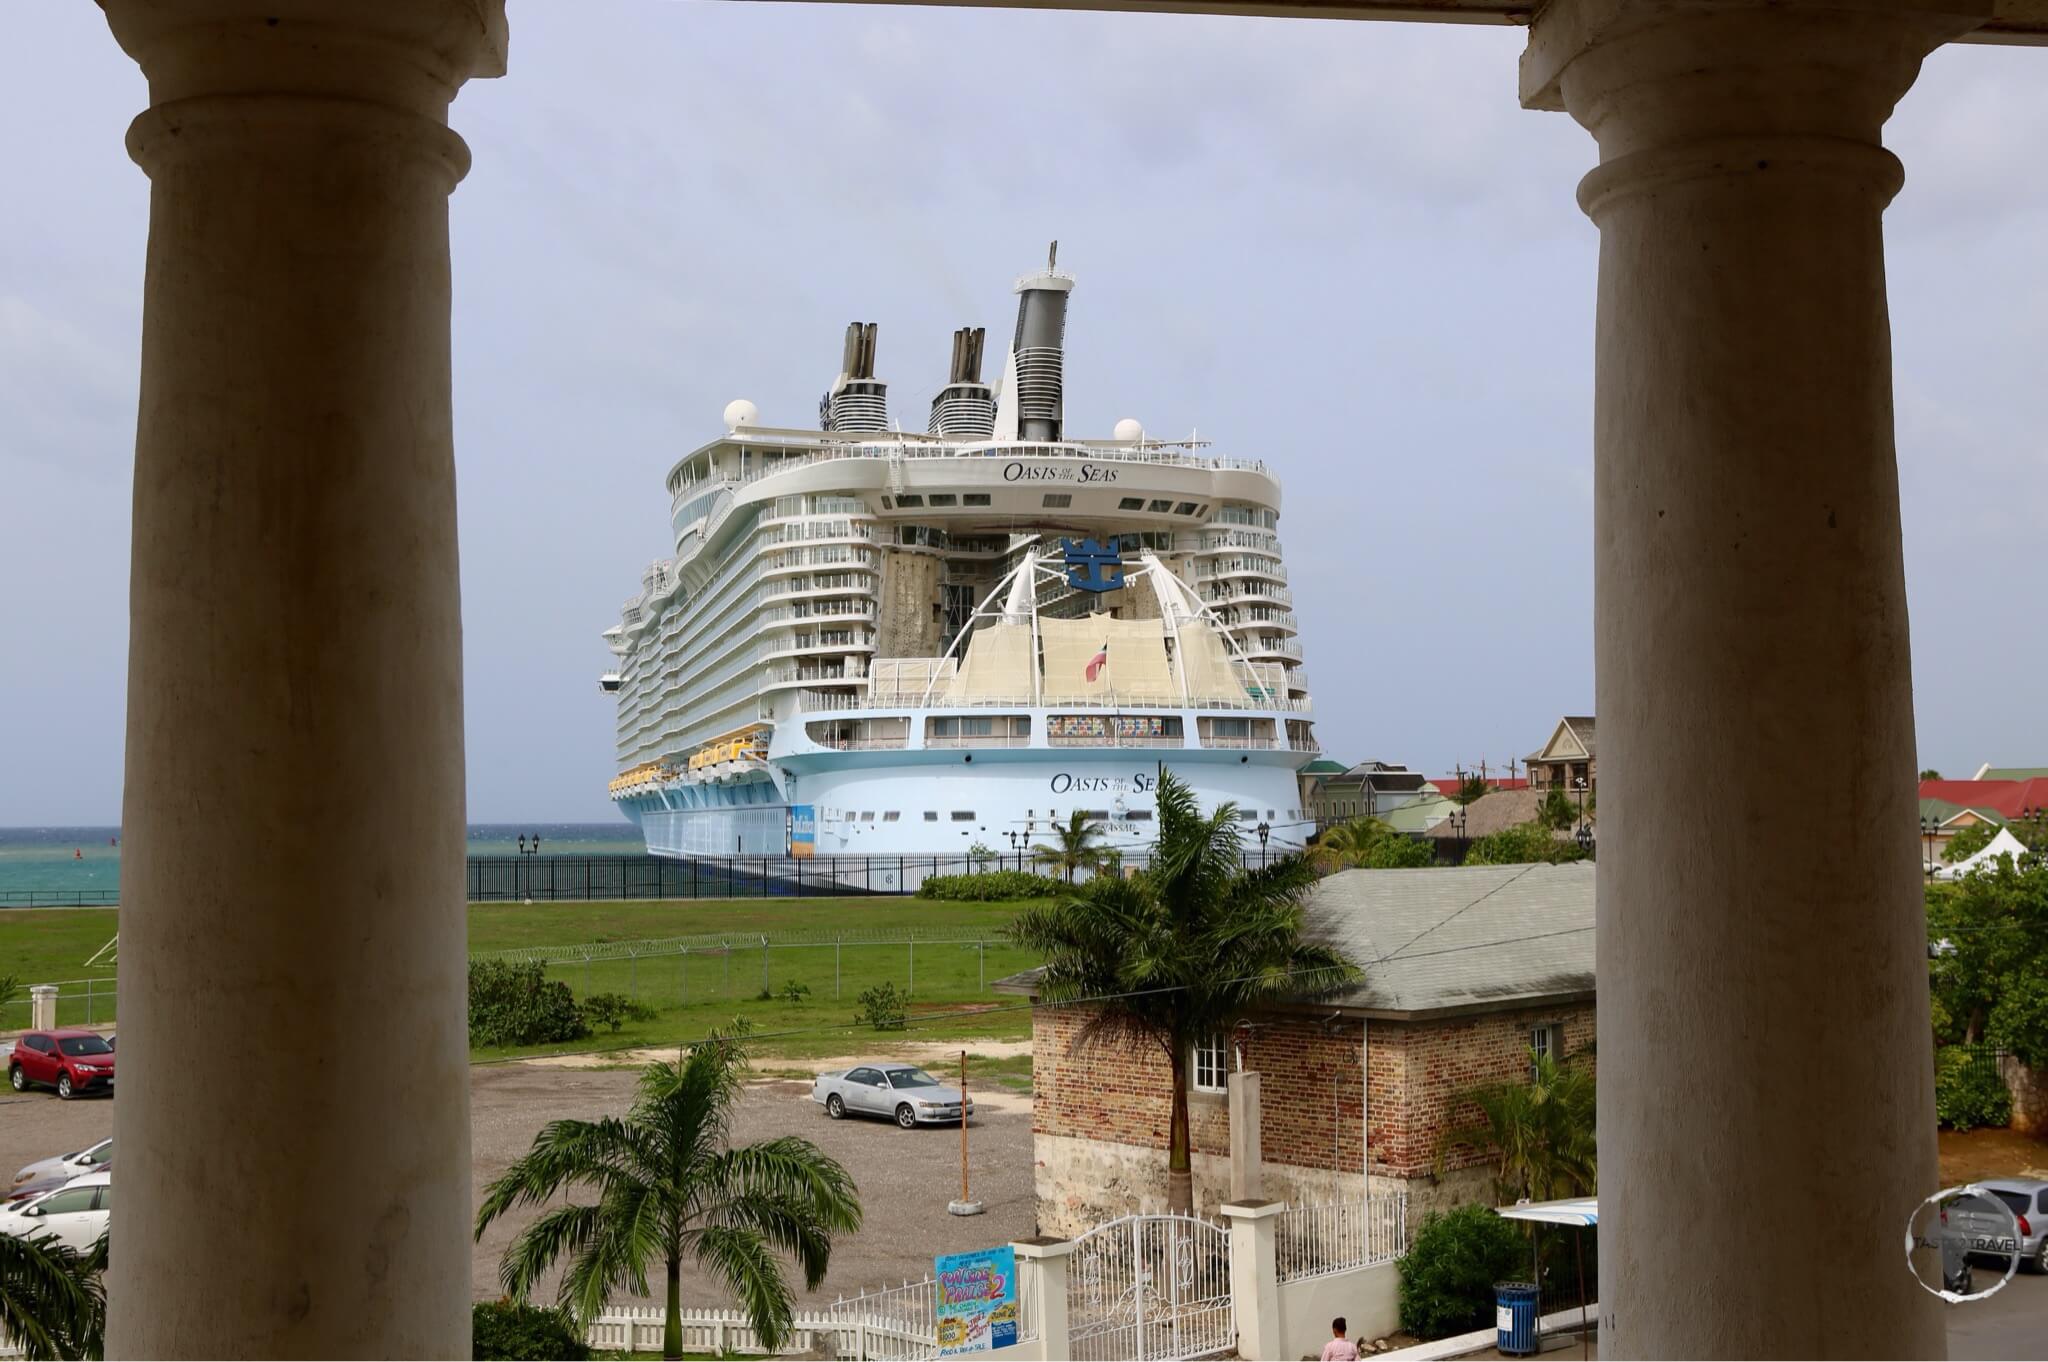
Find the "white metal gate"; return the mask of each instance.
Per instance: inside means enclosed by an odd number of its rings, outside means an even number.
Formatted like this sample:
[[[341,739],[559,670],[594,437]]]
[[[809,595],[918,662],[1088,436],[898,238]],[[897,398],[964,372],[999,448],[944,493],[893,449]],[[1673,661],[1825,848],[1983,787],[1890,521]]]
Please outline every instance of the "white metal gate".
[[[1069,1262],[1068,1297],[1071,1354],[1075,1362],[1110,1362],[1114,1359],[1134,1359],[1138,1362],[1199,1358],[1229,1351],[1237,1345],[1230,1280],[1230,1234],[1224,1225],[1186,1215],[1134,1215],[1100,1225],[1080,1236]]]

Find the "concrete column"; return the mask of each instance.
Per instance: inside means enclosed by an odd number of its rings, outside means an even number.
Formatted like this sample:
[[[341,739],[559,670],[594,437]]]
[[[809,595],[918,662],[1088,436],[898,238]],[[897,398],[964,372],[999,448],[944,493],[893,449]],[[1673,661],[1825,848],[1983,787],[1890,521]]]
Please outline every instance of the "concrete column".
[[[1277,1359],[1281,1340],[1276,1248],[1276,1218],[1286,1205],[1278,1199],[1224,1203],[1219,1209],[1230,1225],[1230,1276],[1237,1331],[1238,1356],[1249,1359]]]
[[[1077,1247],[1073,1240],[1042,1237],[1012,1242],[1018,1263],[1020,1302],[1029,1299],[1031,1315],[1021,1322],[1036,1331],[1040,1343],[1034,1355],[1049,1359],[1063,1359],[1071,1356],[1068,1307],[1068,1260]]]
[[[57,985],[35,985],[30,987],[30,1028],[41,1030],[55,1029],[58,1025],[57,1016],[60,991]]]
[[[129,130],[128,150],[152,180],[136,459],[121,943],[123,1205],[111,1258],[109,1356],[468,1356],[470,1183],[464,971],[464,791],[459,594],[450,407],[448,197],[469,159],[446,114],[464,78],[502,70],[504,31],[500,0],[102,0],[115,36],[148,77],[150,105]]]
[[[1233,1071],[1226,1079],[1230,1152],[1230,1200],[1234,1202],[1256,1201],[1263,1198],[1260,1077],[1257,1072]]]
[[[1906,606],[1880,217],[1902,176],[1879,131],[1927,51],[1972,22],[1883,0],[1828,10],[1817,5],[1561,0],[1541,12],[1523,67],[1525,103],[1567,110],[1598,139],[1600,162],[1578,194],[1600,231],[1595,437],[1597,702],[1604,772],[1598,908],[1602,1350],[1621,1356],[1943,1356],[1941,1307],[1908,1279],[1898,1248],[1911,1209],[1937,1186]],[[1815,1241],[1787,1225],[1818,1226],[1828,1288],[1812,1289]],[[1828,793],[1789,812],[1784,795],[1819,780]]]

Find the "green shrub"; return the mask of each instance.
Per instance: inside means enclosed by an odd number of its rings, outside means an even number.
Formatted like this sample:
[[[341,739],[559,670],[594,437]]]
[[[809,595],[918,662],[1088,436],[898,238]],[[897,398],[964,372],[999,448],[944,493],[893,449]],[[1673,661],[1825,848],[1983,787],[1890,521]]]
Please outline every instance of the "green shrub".
[[[591,1032],[567,984],[545,979],[545,966],[538,962],[523,964],[471,960],[469,967],[469,1038],[472,1046],[548,1044],[584,1039]]]
[[[1522,1231],[1484,1206],[1472,1205],[1446,1213],[1429,1212],[1407,1253],[1398,1260],[1401,1327],[1424,1341],[1484,1328],[1495,1318],[1494,1283],[1526,1274],[1529,1268],[1527,1241]]]
[[[917,897],[932,900],[963,902],[984,902],[1053,897],[1070,891],[1070,887],[1059,879],[1019,870],[997,870],[978,874],[935,876],[924,879],[917,892]]]
[[[1979,1060],[1967,1048],[1950,1046],[1937,1051],[1936,1102],[1938,1122],[1960,1132],[1979,1127],[2004,1127],[2010,1124],[2012,1112],[2011,1094],[1993,1063]]]
[[[1502,865],[1575,862],[1587,858],[1588,852],[1574,841],[1557,839],[1540,821],[1530,821],[1474,840],[1464,862],[1468,865]]]
[[[615,992],[593,994],[582,1000],[579,1006],[586,1023],[592,1027],[605,1026],[614,1034],[620,1031],[624,1023],[652,1021],[657,1014],[656,1009],[649,1005]]]
[[[567,1312],[505,1300],[474,1304],[472,1356],[476,1359],[563,1359],[567,1362],[582,1362],[593,1355]]]
[[[793,1005],[799,1003],[810,995],[811,991],[808,986],[793,978],[784,983],[777,995],[785,1002]]]
[[[854,1020],[868,1024],[876,1031],[901,1030],[905,1028],[908,997],[888,981],[862,992],[856,1000],[860,1009]]]

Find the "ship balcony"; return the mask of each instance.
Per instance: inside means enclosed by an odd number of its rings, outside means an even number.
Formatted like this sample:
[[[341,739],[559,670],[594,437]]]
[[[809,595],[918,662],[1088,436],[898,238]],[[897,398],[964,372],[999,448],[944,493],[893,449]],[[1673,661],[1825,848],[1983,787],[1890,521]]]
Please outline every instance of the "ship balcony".
[[[1221,532],[1210,532],[1203,535],[1199,546],[1192,551],[1198,556],[1207,556],[1234,550],[1252,550],[1276,556],[1280,556],[1281,550],[1277,535],[1267,532],[1234,530]]]
[[[756,624],[765,628],[790,627],[797,623],[820,624],[841,621],[872,620],[877,614],[874,602],[865,600],[849,600],[815,605],[792,605],[775,607],[762,611],[755,616]]]
[[[1047,744],[1053,747],[1091,747],[1169,749],[1185,749],[1185,739],[1183,735],[1163,736],[1143,735],[1139,736],[1111,733],[1089,736],[1069,734],[1048,733]]]
[[[780,579],[765,582],[759,591],[763,599],[794,598],[837,595],[872,590],[872,581],[850,572],[836,572],[805,579]],[[874,569],[868,568],[861,571],[872,573]]]
[[[876,650],[874,634],[818,636],[798,636],[789,640],[772,640],[762,645],[756,656],[758,660],[766,661],[789,657],[843,655],[859,653],[872,653]]]
[[[1288,580],[1285,566],[1277,557],[1241,556],[1197,561],[1196,574],[1199,579],[1229,579],[1251,577],[1264,578],[1283,583]]]
[[[1013,749],[1029,748],[1032,744],[1028,734],[959,734],[948,736],[927,736],[924,745],[927,749],[986,749],[990,748]]]
[[[1255,659],[1276,656],[1300,661],[1303,656],[1302,646],[1297,639],[1270,636],[1242,641],[1246,654]]]
[[[806,723],[805,736],[810,742],[820,747],[843,751],[898,750],[908,747],[909,721],[901,716],[858,720],[819,720]]]
[[[1025,748],[1031,746],[1031,720],[1029,715],[970,715],[966,716],[933,716],[925,720],[924,747],[935,749],[990,748]]]
[[[802,666],[784,666],[766,669],[760,676],[757,690],[765,690],[793,686],[805,686],[826,683],[862,684],[866,679],[861,672],[844,667]],[[839,708],[859,708],[857,696],[847,696],[847,703]]]
[[[1239,578],[1203,586],[1198,591],[1199,598],[1206,604],[1220,605],[1238,602],[1260,601],[1286,605],[1292,605],[1291,589],[1254,578]]]
[[[1268,607],[1226,608],[1217,611],[1224,628],[1233,632],[1263,625],[1298,633],[1298,617],[1290,611]]]

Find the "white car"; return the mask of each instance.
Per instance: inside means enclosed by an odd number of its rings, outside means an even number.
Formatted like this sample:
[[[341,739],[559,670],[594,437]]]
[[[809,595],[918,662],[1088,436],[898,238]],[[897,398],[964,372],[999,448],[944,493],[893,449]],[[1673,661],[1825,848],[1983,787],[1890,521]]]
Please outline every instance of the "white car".
[[[111,1173],[101,1172],[78,1177],[61,1188],[28,1201],[0,1209],[0,1234],[31,1240],[53,1234],[61,1244],[80,1253],[88,1253],[109,1225],[111,1201]]]
[[[851,1113],[889,1117],[906,1130],[923,1123],[958,1123],[961,1119],[961,1090],[945,1085],[920,1067],[902,1063],[880,1063],[817,1075],[811,1099],[823,1105],[831,1118],[840,1119]],[[973,1116],[973,1103],[967,1101],[967,1115]]]
[[[32,1182],[43,1181],[56,1177],[73,1177],[99,1170],[100,1166],[110,1162],[113,1156],[113,1140],[109,1138],[88,1148],[37,1161],[25,1166],[14,1176],[12,1185],[17,1188]]]

